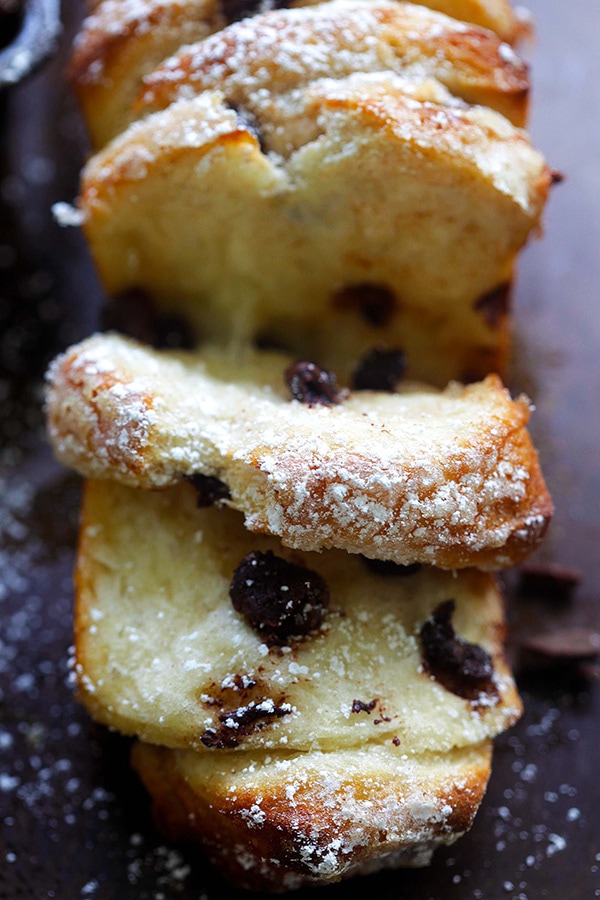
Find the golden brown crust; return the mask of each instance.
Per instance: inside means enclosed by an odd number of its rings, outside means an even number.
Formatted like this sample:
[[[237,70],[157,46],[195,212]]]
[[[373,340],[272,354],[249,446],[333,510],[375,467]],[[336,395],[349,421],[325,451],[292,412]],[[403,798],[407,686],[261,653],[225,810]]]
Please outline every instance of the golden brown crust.
[[[90,161],[83,175],[79,204],[84,220],[83,226],[107,293],[116,294],[133,286],[150,292],[160,309],[185,314],[198,335],[218,341],[266,339],[346,373],[354,360],[378,343],[407,350],[409,377],[443,386],[451,379],[480,378],[490,371],[505,372],[509,311],[492,321],[485,313],[482,299],[511,280],[516,255],[539,225],[550,185],[550,172],[524,135],[488,109],[456,109],[441,86],[395,80],[366,74],[343,80],[321,79],[289,101],[274,97],[267,119],[258,119],[259,130],[269,146],[261,145],[252,127],[227,106],[218,91],[181,101],[135,125]],[[345,302],[349,292],[375,287],[390,294],[388,317],[374,318],[358,304]],[[361,182],[361,203],[356,202],[354,185]]]
[[[273,11],[233,25],[191,47],[184,47],[145,78],[137,106],[140,113],[162,109],[178,98],[207,90],[221,89],[227,101],[248,108],[261,118],[261,92],[275,95],[287,93],[322,78],[344,79],[354,73],[392,73],[420,80],[435,79],[446,87],[452,94],[468,102],[490,106],[521,127],[525,121],[529,83],[526,63],[490,32],[457,21],[413,4],[367,0],[335,0],[312,8]],[[305,52],[311,45],[319,51]]]
[[[244,512],[247,528],[279,536],[285,545],[305,550],[336,548],[405,564],[422,562],[447,568],[470,566],[496,568],[515,564],[538,544],[552,515],[552,505],[527,428],[529,405],[523,398],[513,401],[496,376],[466,387],[451,386],[444,392],[408,385],[397,394],[353,391],[338,405],[311,407],[291,399],[283,375],[291,358],[265,351],[232,357],[220,352],[176,353],[153,351],[115,335],[98,335],[83,342],[55,361],[50,372],[47,397],[49,433],[59,459],[88,477],[113,479],[148,489],[173,484],[192,474],[216,475],[229,486],[230,505]]]
[[[93,144],[96,148],[101,147],[132,120],[131,106],[143,77],[182,46],[200,41],[229,24],[227,12],[218,0],[101,0],[85,20],[75,42],[68,74],[86,118]],[[521,30],[519,21],[506,0],[429,0],[424,5],[445,14],[497,32],[502,40],[513,42]],[[312,5],[311,0],[290,3],[290,7]],[[256,9],[248,8],[248,14],[255,13]]]
[[[266,767],[259,758],[221,754],[206,763],[192,752],[171,751],[138,743],[133,748],[132,763],[152,797],[154,817],[168,839],[198,841],[212,861],[235,886],[276,893],[306,885],[329,884],[362,872],[388,867],[425,865],[436,847],[452,843],[470,827],[484,793],[490,772],[491,742],[485,742],[467,750],[438,757],[433,755],[408,760],[399,748],[374,746],[350,753],[314,754],[276,758]]]

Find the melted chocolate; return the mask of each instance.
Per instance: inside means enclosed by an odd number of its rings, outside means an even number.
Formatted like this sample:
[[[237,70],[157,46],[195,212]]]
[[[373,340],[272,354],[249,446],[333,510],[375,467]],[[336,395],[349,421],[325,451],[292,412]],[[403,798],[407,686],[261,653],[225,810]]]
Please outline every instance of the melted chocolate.
[[[290,563],[269,551],[265,553],[254,551],[245,557],[234,572],[230,587],[230,597],[234,607],[268,645],[282,645],[292,638],[302,637],[319,627],[329,603],[329,592],[324,579],[317,573],[302,566]]]
[[[237,747],[245,737],[254,732],[268,726],[273,720],[290,714],[294,709],[288,704],[275,703],[269,699],[263,699],[259,701],[252,701],[247,705],[228,711],[219,714],[219,727],[215,729],[208,728],[202,735],[200,739],[203,745],[212,749],[223,749]]]
[[[337,291],[333,297],[333,307],[342,310],[357,311],[366,322],[375,327],[382,327],[389,324],[396,310],[397,302],[393,291],[384,285],[368,283],[347,286]]]
[[[380,348],[374,348],[360,361],[353,374],[352,381],[353,390],[364,390],[393,392],[404,375],[406,370],[406,357],[404,351]]]
[[[367,712],[369,715],[375,707],[377,703],[377,698],[376,698],[368,702],[366,702],[356,699],[354,699],[352,704],[351,711],[353,713]]]
[[[340,403],[344,398],[345,394],[337,386],[336,376],[332,373],[311,362],[305,361],[298,361],[289,366],[286,370],[284,375],[285,381],[290,390],[292,398],[312,407],[316,405],[334,405]]]
[[[230,499],[230,494],[228,486],[222,481],[215,477],[205,475],[201,473],[194,473],[183,477],[195,488],[197,495],[197,508],[209,507],[222,501]]]
[[[438,605],[429,618],[423,623],[420,634],[425,668],[449,691],[468,700],[476,700],[481,693],[498,694],[493,681],[494,668],[491,656],[483,647],[469,642],[457,635],[451,622],[455,607],[455,600],[447,600]]]

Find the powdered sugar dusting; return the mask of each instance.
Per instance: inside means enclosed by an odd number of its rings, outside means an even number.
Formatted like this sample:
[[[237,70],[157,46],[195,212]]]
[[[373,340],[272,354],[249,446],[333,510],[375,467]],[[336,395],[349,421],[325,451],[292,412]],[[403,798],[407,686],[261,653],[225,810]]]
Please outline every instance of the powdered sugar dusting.
[[[398,395],[354,394],[342,404],[329,408],[310,408],[285,398],[282,376],[286,361],[274,355],[248,358],[246,380],[227,380],[227,357],[161,355],[117,337],[96,336],[54,364],[49,375],[50,434],[60,459],[93,477],[109,477],[144,486],[165,486],[192,472],[218,473],[229,486],[232,505],[244,511],[248,528],[278,534],[285,544],[308,550],[336,547],[402,563],[418,561],[449,567],[477,563],[484,566],[504,564],[527,550],[540,539],[549,506],[544,495],[529,486],[538,476],[537,461],[524,434],[515,440],[527,417],[524,404],[513,404],[500,388],[490,382],[458,392],[409,389]]]

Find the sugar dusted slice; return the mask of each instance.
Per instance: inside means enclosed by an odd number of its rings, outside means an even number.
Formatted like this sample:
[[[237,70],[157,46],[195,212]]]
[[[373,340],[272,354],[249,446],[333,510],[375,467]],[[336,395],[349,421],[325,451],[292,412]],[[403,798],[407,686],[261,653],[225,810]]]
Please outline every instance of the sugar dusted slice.
[[[276,539],[248,533],[238,512],[222,508],[197,508],[193,487],[186,485],[149,493],[108,482],[91,481],[86,484],[77,566],[76,671],[80,696],[96,720],[152,743],[210,753],[216,750],[334,751],[374,743],[400,747],[405,754],[442,753],[477,744],[503,731],[520,714],[520,702],[503,654],[503,605],[493,576],[473,569],[456,574],[430,568],[381,574],[360,557],[333,550],[317,554],[286,550]],[[233,605],[230,588],[242,561],[253,553],[268,554],[306,570],[306,582],[319,578],[327,588],[329,600],[313,630],[273,641]],[[430,627],[444,627],[438,612],[449,599],[454,601],[452,649],[441,648],[434,660],[423,636]],[[466,664],[456,667],[453,683],[444,677],[443,666],[463,656]],[[471,657],[478,652],[486,658],[486,669],[473,678]],[[291,582],[279,585],[279,603],[287,604]],[[251,590],[267,590],[258,569]],[[307,602],[315,602],[308,586]]]
[[[238,887],[276,893],[310,885],[323,885],[381,869],[428,866],[435,848],[452,845],[471,825],[482,799],[490,773],[492,749],[490,740],[442,754],[408,755],[392,744],[370,744],[338,752],[278,753],[217,753],[209,756],[135,743],[132,755],[133,765],[152,797],[155,822],[168,839],[198,842],[216,867]]]
[[[59,459],[88,477],[109,479],[144,488],[166,487],[188,477],[218,490],[220,500],[243,512],[248,529],[277,535],[286,546],[308,551],[336,548],[402,564],[420,562],[447,568],[474,566],[493,568],[514,564],[538,545],[552,513],[552,505],[526,425],[531,411],[526,398],[512,399],[496,376],[466,387],[454,384],[443,391],[412,384],[401,385],[397,393],[346,390],[333,405],[312,405],[292,399],[283,377],[292,360],[283,354],[261,351],[230,354],[208,347],[196,352],[155,351],[116,335],[96,335],[67,351],[51,367],[47,394],[49,434]]]
[[[69,68],[69,77],[87,121],[93,144],[99,148],[129,124],[133,116],[132,108],[143,77],[183,46],[198,42],[236,20],[280,3],[232,2],[213,0],[104,0],[94,5],[76,38]],[[502,40],[512,42],[522,30],[522,24],[507,0],[429,0],[423,5],[496,32]],[[289,6],[314,5],[305,0],[301,3],[291,2]],[[510,57],[509,48],[504,45],[504,55]]]

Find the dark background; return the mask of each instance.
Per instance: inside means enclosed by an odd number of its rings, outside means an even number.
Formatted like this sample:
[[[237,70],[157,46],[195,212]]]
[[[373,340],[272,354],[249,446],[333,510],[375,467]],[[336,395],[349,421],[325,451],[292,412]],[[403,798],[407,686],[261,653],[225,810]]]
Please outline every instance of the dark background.
[[[41,380],[48,361],[60,350],[95,329],[101,294],[79,233],[54,224],[49,209],[54,202],[73,200],[85,145],[82,125],[63,78],[64,62],[81,8],[71,0],[63,5],[64,30],[56,56],[22,84],[0,93],[0,898],[108,898],[148,900],[242,898],[211,871],[197,849],[166,846],[151,824],[147,799],[128,768],[128,741],[93,724],[72,698],[69,676],[73,563],[81,481],[54,462],[44,436]],[[526,635],[579,624],[600,629],[600,139],[600,6],[597,0],[530,0],[538,37],[524,50],[532,63],[532,134],[551,166],[566,175],[548,202],[544,234],[527,248],[520,261],[515,314],[515,360],[509,387],[527,391],[537,405],[531,428],[557,509],[548,537],[535,560],[576,569],[582,580],[569,592],[520,590],[521,572],[509,572],[506,580],[511,652],[526,710],[522,721],[497,741],[491,782],[472,831],[453,847],[437,853],[429,869],[385,873],[318,890],[330,900],[343,900],[358,888],[387,900],[600,898],[600,684],[569,669],[533,671],[523,665],[519,648]],[[296,893],[298,899],[315,896],[314,890]]]

